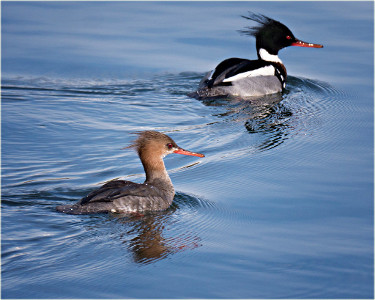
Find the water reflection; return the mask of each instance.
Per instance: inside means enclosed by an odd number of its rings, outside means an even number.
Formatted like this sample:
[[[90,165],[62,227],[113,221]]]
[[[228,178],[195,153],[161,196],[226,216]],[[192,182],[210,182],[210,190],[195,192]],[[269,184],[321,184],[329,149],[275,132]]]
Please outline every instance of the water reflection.
[[[262,151],[273,148],[283,143],[289,137],[290,126],[288,120],[294,116],[291,110],[281,102],[282,98],[280,94],[273,97],[266,97],[272,99],[265,99],[270,101],[263,101],[260,105],[254,106],[255,113],[252,114],[252,117],[247,120],[244,125],[247,131],[251,134],[260,134],[266,136],[266,137],[257,147],[259,151]],[[278,101],[271,101],[273,100],[280,100]]]
[[[284,143],[293,136],[298,135],[310,135],[316,130],[320,130],[322,123],[322,117],[327,110],[334,110],[338,116],[342,108],[336,99],[341,99],[344,95],[326,82],[289,76],[287,88],[284,92],[265,96],[244,98],[238,97],[217,97],[205,99],[201,99],[194,97],[206,106],[213,107],[218,107],[220,112],[214,112],[212,115],[232,124],[239,123],[243,125],[247,133],[252,135],[251,140],[251,144],[247,146],[258,151],[265,151],[276,147]],[[292,147],[299,147],[300,143],[294,143]],[[194,96],[191,92],[187,96]],[[236,139],[233,135],[232,139]]]
[[[262,151],[273,148],[282,143],[288,138],[290,128],[288,121],[294,116],[292,111],[283,101],[286,96],[280,93],[277,94],[267,95],[260,97],[238,98],[234,97],[226,98],[215,98],[200,100],[207,106],[217,106],[224,107],[226,111],[214,115],[235,122],[242,122],[248,133],[261,135],[263,138],[256,147],[258,150]]]
[[[117,223],[122,225],[119,237],[122,242],[131,253],[134,263],[147,264],[152,263],[165,258],[172,254],[188,250],[192,250],[201,246],[201,239],[196,232],[189,230],[190,226],[185,223],[184,219],[194,220],[193,216],[197,213],[195,211],[210,205],[194,197],[178,193],[171,207],[166,211],[150,213],[146,215],[130,216],[126,215],[112,214],[112,218],[116,219]]]

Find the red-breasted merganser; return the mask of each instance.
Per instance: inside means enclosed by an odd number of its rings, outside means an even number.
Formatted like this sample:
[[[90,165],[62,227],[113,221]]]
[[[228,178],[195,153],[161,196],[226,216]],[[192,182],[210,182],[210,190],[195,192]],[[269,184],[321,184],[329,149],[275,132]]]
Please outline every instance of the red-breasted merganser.
[[[168,136],[162,133],[154,131],[143,131],[138,133],[138,138],[128,148],[135,148],[142,163],[146,174],[146,178],[145,182],[141,184],[123,180],[113,180],[108,182],[98,189],[93,191],[74,205],[64,205],[56,207],[57,211],[72,214],[84,214],[109,212],[118,213],[141,214],[150,211],[158,211],[167,209],[172,203],[175,193],[173,185],[164,165],[163,158],[167,155],[173,153],[195,156],[204,158],[203,154],[191,152],[181,148]]]
[[[259,26],[249,27],[239,32],[256,37],[257,60],[250,60],[239,58],[230,58],[223,61],[212,71],[207,74],[199,84],[198,91],[189,95],[199,98],[203,98],[221,96],[237,96],[244,97],[259,96],[281,92],[285,87],[287,72],[285,67],[278,56],[279,50],[289,46],[295,46],[315,48],[322,48],[322,45],[304,42],[297,39],[289,29],[281,23],[263,15],[251,13],[243,18],[257,22]]]

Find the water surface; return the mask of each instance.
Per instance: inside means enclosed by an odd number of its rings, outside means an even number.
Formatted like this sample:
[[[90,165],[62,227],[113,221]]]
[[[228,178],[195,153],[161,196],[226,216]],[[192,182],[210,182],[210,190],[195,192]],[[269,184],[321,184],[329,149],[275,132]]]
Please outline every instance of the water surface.
[[[373,2],[98,2],[2,2],[2,298],[373,298],[373,211]],[[263,13],[284,22],[300,39],[324,44],[324,49],[287,48],[279,53],[290,74],[285,93],[245,101],[240,99],[220,99],[201,101],[186,96],[198,86],[203,75],[221,60],[230,57],[255,57],[255,41],[236,32],[249,23],[239,17],[248,10]],[[73,203],[108,180],[118,178],[140,182],[144,180],[143,169],[134,151],[121,149],[135,139],[131,132],[150,129],[161,131],[169,135],[183,148],[204,153],[205,158],[170,155],[164,160],[177,192],[173,204],[167,211],[136,217],[109,214],[73,216],[55,212],[56,205]]]

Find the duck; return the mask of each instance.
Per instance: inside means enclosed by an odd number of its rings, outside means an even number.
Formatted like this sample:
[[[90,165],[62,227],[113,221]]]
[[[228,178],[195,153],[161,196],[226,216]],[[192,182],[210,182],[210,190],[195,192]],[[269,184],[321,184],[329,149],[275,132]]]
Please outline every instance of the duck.
[[[256,47],[258,59],[254,60],[250,60],[242,58],[232,58],[226,59],[217,65],[215,69],[207,73],[201,81],[196,91],[189,95],[193,97],[202,99],[206,98],[235,96],[242,97],[255,97],[283,92],[286,86],[287,70],[278,55],[280,50],[286,47],[293,46],[313,48],[323,48],[323,45],[319,44],[305,42],[297,39],[288,27],[281,23],[264,15],[250,12],[248,16],[241,16],[244,18],[256,22],[257,26],[247,27],[239,32],[256,38]]]
[[[81,214],[106,213],[116,213],[140,215],[149,212],[166,210],[172,204],[175,193],[174,187],[165,167],[163,159],[165,156],[173,153],[194,156],[202,158],[204,154],[188,151],[178,146],[174,140],[167,135],[157,131],[148,130],[137,132],[138,137],[132,144],[124,149],[131,148],[135,149],[142,163],[146,176],[144,183],[137,183],[125,180],[112,180],[106,183],[98,189],[94,190],[76,203],[71,205],[61,205],[56,207],[56,211],[64,213],[80,215]]]

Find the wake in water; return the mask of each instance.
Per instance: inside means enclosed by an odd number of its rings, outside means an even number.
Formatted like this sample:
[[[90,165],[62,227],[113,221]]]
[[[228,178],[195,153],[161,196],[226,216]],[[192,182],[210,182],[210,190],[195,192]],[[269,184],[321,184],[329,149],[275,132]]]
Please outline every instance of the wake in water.
[[[284,93],[278,93],[269,95],[254,97],[238,97],[234,96],[224,97],[212,97],[204,99],[197,99],[207,106],[222,107],[226,111],[214,115],[223,119],[227,122],[243,123],[248,133],[254,135],[260,135],[265,138],[257,145],[253,145],[260,151],[265,151],[276,147],[284,142],[291,137],[297,135],[309,135],[318,129],[325,111],[333,106],[339,107],[338,100],[343,97],[342,93],[325,82],[289,76],[287,88]],[[188,96],[195,96],[195,94],[188,93]]]
[[[75,126],[97,130],[105,128],[118,135],[142,129],[156,129],[166,133],[175,132],[191,132],[223,153],[228,150],[228,140],[239,152],[246,148],[252,153],[259,151],[266,151],[280,145],[293,136],[300,135],[310,135],[319,128],[326,111],[331,109],[339,115],[341,110],[346,108],[341,106],[343,94],[326,83],[313,80],[289,76],[285,92],[260,97],[244,98],[233,97],[227,98],[213,98],[198,100],[187,97],[203,74],[186,72],[178,74],[161,74],[147,79],[121,80],[88,80],[74,81],[43,78],[23,78],[3,79],[3,103],[10,103],[24,99],[29,95],[28,100],[48,101],[52,104],[54,100],[83,112],[79,117],[70,112],[67,116],[45,109],[45,105],[40,106],[40,114],[36,105],[35,118],[39,118],[38,125],[46,129],[56,122],[68,123],[73,121]],[[98,116],[99,111],[108,110],[110,102],[113,106],[110,112],[112,117],[110,121]],[[232,126],[238,127],[241,123],[245,131],[253,137],[247,140],[240,128],[231,131]],[[144,120],[153,120],[149,127],[145,127]],[[65,178],[70,176],[64,175],[56,178]],[[299,146],[297,140],[293,147]],[[87,103],[95,104],[88,107]],[[200,103],[208,109],[203,109]]]

